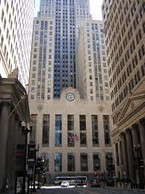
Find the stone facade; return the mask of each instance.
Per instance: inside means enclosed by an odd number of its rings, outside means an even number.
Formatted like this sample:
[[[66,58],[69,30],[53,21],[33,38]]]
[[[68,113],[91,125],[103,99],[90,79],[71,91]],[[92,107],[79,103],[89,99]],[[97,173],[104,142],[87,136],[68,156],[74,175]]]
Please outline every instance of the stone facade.
[[[102,8],[105,28],[104,28],[106,47],[108,68],[111,99],[112,113],[113,122],[114,126],[111,132],[114,145],[115,143],[116,162],[116,169],[118,178],[129,179],[133,183],[139,185],[145,185],[145,160],[144,162],[145,154],[144,150],[145,134],[144,135],[145,127],[144,121],[145,117],[145,40],[145,2],[138,0],[125,1],[121,0],[116,1],[110,0],[104,0]]]
[[[145,178],[145,149],[144,151],[145,143],[144,139],[145,137],[145,92],[142,84],[142,89],[140,86],[138,89],[135,93],[131,95],[129,99],[127,99],[116,127],[115,128],[112,132],[112,136],[113,142],[115,145],[115,149],[117,165],[117,173],[118,177],[122,178],[126,178],[130,179],[133,183],[142,184],[144,184]]]
[[[35,136],[36,140],[36,145],[38,142],[40,146],[39,153],[40,155],[48,157],[47,169],[46,173],[47,175],[48,183],[53,183],[54,177],[64,175],[85,175],[89,177],[96,171],[100,171],[102,172],[107,171],[106,157],[107,153],[113,153],[111,142],[105,143],[105,128],[103,122],[103,115],[108,115],[109,121],[109,128],[108,134],[110,139],[110,130],[112,127],[112,123],[110,115],[111,114],[110,103],[103,101],[99,101],[97,102],[84,100],[80,99],[79,93],[76,89],[70,88],[64,89],[59,100],[52,100],[42,101],[36,100],[30,101],[30,108],[32,118],[35,114],[35,119],[36,126],[32,129],[36,132]],[[73,133],[75,136],[74,141],[74,145],[69,145],[69,136],[68,115],[74,115],[74,129]],[[61,115],[62,122],[60,132],[62,134],[60,144],[57,144],[56,135],[57,131],[56,120],[56,115]],[[96,115],[98,120],[97,125],[98,140],[98,144],[93,144],[93,139],[95,135],[92,128],[92,115]],[[80,144],[83,140],[81,133],[80,115],[85,115],[85,119],[86,129],[82,132],[86,133],[86,141],[84,144]],[[47,133],[45,133],[46,137],[48,134],[48,140],[46,144],[43,141],[44,131],[44,125],[43,120],[45,115],[49,116],[49,125]],[[62,153],[62,168],[57,171],[55,164],[56,153]],[[84,170],[81,169],[81,154],[87,154],[87,168]],[[74,160],[73,164],[75,169],[68,170],[69,168],[68,160],[67,158],[70,153],[74,155]],[[95,165],[98,165],[93,159],[94,154],[98,154],[99,165],[98,169],[95,169]]]
[[[24,120],[27,124],[30,120],[30,117],[28,103],[27,95],[25,90],[18,80],[14,78],[0,78],[0,154],[0,188],[0,192],[4,190],[8,187],[14,190],[16,177],[18,171],[23,171],[25,166],[20,163],[17,163],[16,157],[17,151],[17,145],[19,144],[23,144],[24,146],[25,139],[25,135],[22,130],[21,123]]]

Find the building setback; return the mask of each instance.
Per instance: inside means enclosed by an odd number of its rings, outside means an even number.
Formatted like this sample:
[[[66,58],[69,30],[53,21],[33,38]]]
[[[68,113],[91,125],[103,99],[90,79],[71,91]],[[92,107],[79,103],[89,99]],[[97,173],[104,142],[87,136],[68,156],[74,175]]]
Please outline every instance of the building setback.
[[[104,44],[103,23],[100,21],[92,21],[89,10],[89,0],[84,0],[80,1],[76,0],[63,0],[49,1],[41,0],[40,7],[40,12],[38,12],[38,16],[34,19],[30,77],[29,90],[29,100],[31,116],[33,123],[33,132],[31,135],[31,142],[39,143],[40,147],[39,152],[46,161],[46,171],[45,175],[48,183],[53,183],[55,176],[85,175],[92,180],[97,172],[108,172],[109,176],[114,173],[114,164],[110,134],[110,130],[112,127],[111,116],[110,118],[111,110],[109,98],[106,57]]]
[[[81,96],[81,98],[87,99],[92,101],[95,100],[103,100],[108,101],[110,100],[109,93],[108,75],[106,59],[106,54],[103,29],[104,29],[103,22],[101,21],[96,21],[91,19],[83,21],[85,22],[80,26],[79,31],[79,33],[77,43],[77,51],[76,55],[77,61],[76,84]]]
[[[0,1],[0,19],[1,17],[0,24],[0,76],[4,78],[8,77],[9,74],[16,68],[18,68],[18,79],[25,87],[27,83],[28,85],[29,68],[30,64],[30,52],[31,48],[32,32],[32,28],[34,13],[34,0],[14,0],[8,1],[10,0],[3,0],[5,1]]]
[[[112,115],[114,127],[111,133],[113,142],[115,146],[116,160],[117,161],[116,166],[117,175],[119,178],[130,179],[132,182],[141,186],[145,185],[145,86],[144,88],[145,82],[145,1],[135,0],[128,1],[120,0],[116,1],[104,0],[103,7],[104,28],[107,57],[107,63],[109,67],[109,82],[111,90],[110,92],[111,96],[111,104],[113,113]]]

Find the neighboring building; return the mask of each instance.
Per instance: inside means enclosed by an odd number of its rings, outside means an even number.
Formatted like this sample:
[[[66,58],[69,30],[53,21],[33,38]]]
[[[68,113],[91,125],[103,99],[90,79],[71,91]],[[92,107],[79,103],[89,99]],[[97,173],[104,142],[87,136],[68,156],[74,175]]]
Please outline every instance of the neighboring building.
[[[115,145],[116,159],[116,166],[117,176],[120,178],[130,179],[134,183],[145,185],[145,1],[135,0],[130,0],[126,1],[122,0],[104,0],[103,7],[104,29],[106,45],[107,59],[107,63],[109,67],[109,77],[111,92],[110,90],[113,114],[112,115],[114,127],[111,133]]]
[[[18,67],[18,73],[19,71],[18,79],[25,87],[28,83],[29,70],[30,62],[31,41],[32,39],[32,26],[34,14],[34,0],[10,0],[12,1],[7,0],[4,0],[0,1],[0,76],[4,78],[8,77],[8,76],[14,69]]]
[[[26,136],[21,126],[21,122],[24,121],[27,123],[30,121],[30,117],[28,104],[28,100],[26,92],[24,88],[28,83],[29,70],[30,62],[30,57],[32,34],[32,29],[34,9],[34,0],[4,0],[0,1],[0,127],[0,183],[0,192],[3,192],[7,190],[15,190],[16,182],[19,179],[21,183],[23,178],[25,174],[24,170],[25,158],[24,154],[25,150]],[[18,185],[20,190],[20,183],[19,185]]]
[[[41,0],[40,11],[34,21],[31,62],[30,80],[29,87],[29,98],[31,117],[33,124],[33,131],[31,135],[30,142],[35,143],[40,145],[40,154],[47,160],[46,165],[46,177],[48,183],[53,183],[54,177],[64,175],[64,176],[75,175],[85,175],[90,179],[94,178],[96,172],[107,172],[111,179],[114,175],[114,164],[110,134],[110,129],[113,128],[110,115],[111,111],[109,96],[107,74],[107,67],[105,57],[103,26],[102,21],[92,21],[90,17],[88,0],[80,0],[47,1]]]
[[[25,154],[26,132],[22,130],[22,128],[21,123],[24,122],[28,124],[30,121],[30,115],[28,103],[28,99],[27,92],[19,81],[11,75],[10,74],[8,78],[0,78],[0,134],[0,188],[0,194],[2,191],[2,193],[7,190],[11,191],[15,191],[14,193],[16,193],[15,186],[16,186],[16,181],[21,180],[20,183],[22,184],[22,179],[24,176],[25,158]],[[18,184],[19,190],[22,186],[22,185]]]

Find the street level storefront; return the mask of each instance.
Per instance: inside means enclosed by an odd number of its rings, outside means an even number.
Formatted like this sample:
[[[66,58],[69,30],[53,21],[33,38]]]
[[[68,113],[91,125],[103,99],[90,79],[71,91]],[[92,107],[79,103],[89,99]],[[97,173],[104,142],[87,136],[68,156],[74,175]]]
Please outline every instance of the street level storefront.
[[[145,186],[145,94],[144,83],[134,91],[129,97],[124,104],[124,105],[120,111],[120,115],[118,119],[116,127],[112,132],[112,136],[115,148],[116,160],[116,169],[117,177],[121,180],[128,182],[128,180],[131,184],[132,188],[144,188]]]
[[[10,78],[0,78],[0,192],[4,191],[5,190],[15,190],[16,178],[19,173],[19,172],[23,172],[24,168],[25,148],[25,139],[26,135],[24,131],[22,129],[21,123],[23,121],[27,123],[29,122],[29,110],[26,90],[24,88],[18,80],[12,76],[8,77]],[[20,174],[23,176],[23,173]]]

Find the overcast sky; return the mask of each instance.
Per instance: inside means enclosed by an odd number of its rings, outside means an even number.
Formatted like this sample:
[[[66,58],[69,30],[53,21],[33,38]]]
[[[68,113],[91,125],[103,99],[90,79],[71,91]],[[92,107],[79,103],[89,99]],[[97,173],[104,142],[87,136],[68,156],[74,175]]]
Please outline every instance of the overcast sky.
[[[90,11],[93,18],[93,19],[98,20],[102,20],[102,12],[101,8],[103,1],[104,0],[90,0]]]
[[[93,19],[98,20],[102,20],[102,14],[101,7],[103,0],[90,0],[90,11],[93,18]],[[39,9],[40,0],[35,0],[36,5],[35,6],[35,11],[36,9],[35,14],[36,16]]]

